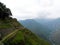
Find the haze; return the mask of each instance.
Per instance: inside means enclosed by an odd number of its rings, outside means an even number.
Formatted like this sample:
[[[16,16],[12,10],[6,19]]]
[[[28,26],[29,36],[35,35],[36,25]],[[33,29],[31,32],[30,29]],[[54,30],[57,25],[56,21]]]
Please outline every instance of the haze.
[[[55,18],[59,18],[60,16],[60,0],[0,0],[2,2],[5,4],[6,4],[6,6],[10,8],[12,12],[14,18],[18,18],[16,19],[21,20],[24,19],[22,20],[27,19],[40,18],[51,18],[49,19]]]

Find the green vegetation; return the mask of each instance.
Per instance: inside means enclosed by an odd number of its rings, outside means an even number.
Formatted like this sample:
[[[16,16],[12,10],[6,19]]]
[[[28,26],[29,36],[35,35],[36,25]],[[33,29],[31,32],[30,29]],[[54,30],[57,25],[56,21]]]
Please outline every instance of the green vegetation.
[[[19,22],[18,23],[16,19],[7,19],[5,20],[0,20],[0,29],[5,28],[3,29],[8,28],[15,28],[21,25]]]
[[[11,18],[9,17],[13,15],[12,14],[9,8],[7,8],[4,4],[0,2],[0,19],[4,19],[3,20],[6,18]]]
[[[10,18],[10,19],[6,19],[6,20],[0,20],[0,29],[4,29],[4,31],[0,30],[0,32],[4,32],[3,35],[4,36],[1,41],[2,41],[2,43],[4,43],[5,45],[50,45],[50,43],[49,42],[35,35],[35,34],[30,31],[22,26],[16,19],[14,19],[13,18],[12,19]],[[9,28],[11,28],[12,29],[12,31]],[[21,26],[23,29],[21,29]],[[6,30],[6,29],[9,29],[9,30]],[[15,31],[15,30],[18,30],[18,31]],[[13,30],[12,28],[14,28]],[[5,33],[6,33],[6,36]],[[9,35],[7,36],[7,35]],[[4,37],[6,37],[4,38]],[[6,38],[8,38],[6,39]],[[9,36],[10,35],[10,36]],[[3,40],[3,41],[2,40]]]
[[[10,9],[6,7],[3,3],[0,2],[0,45],[4,45],[2,44],[7,45],[50,45],[50,43],[49,42],[44,40],[45,39],[40,38],[30,31],[22,26],[15,18],[9,17],[12,15]],[[21,27],[22,27],[22,28],[21,29]]]
[[[5,45],[20,45],[18,44],[23,45],[50,45],[50,43],[41,38],[38,38],[37,36],[27,29],[23,29],[25,30],[19,30],[16,35],[8,40],[8,39],[4,41]]]
[[[33,33],[27,29],[22,26],[17,20],[12,18],[12,19],[0,20],[0,29],[2,29],[3,28],[5,31],[3,31],[4,33],[3,33],[3,36],[6,33],[6,35],[4,36],[5,38],[2,38],[3,41],[1,42],[4,43],[5,45],[50,45],[50,43],[47,41],[37,36]],[[7,32],[6,27],[8,30],[10,28],[12,29],[12,31],[10,30]],[[19,31],[15,32],[16,29]],[[23,29],[20,28],[22,27]],[[13,30],[12,28],[14,28]],[[9,35],[7,36],[7,35]],[[1,30],[0,30],[1,31]],[[9,33],[8,32],[9,32]],[[8,33],[8,34],[7,33]],[[12,35],[11,35],[12,34]],[[10,36],[9,36],[10,35]],[[8,37],[8,38],[7,37]],[[7,38],[7,39],[6,38]]]

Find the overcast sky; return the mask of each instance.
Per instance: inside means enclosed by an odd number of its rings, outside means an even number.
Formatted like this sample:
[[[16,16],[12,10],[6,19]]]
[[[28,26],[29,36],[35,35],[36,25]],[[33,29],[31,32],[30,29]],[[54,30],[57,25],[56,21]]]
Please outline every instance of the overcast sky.
[[[13,16],[14,17],[18,19],[18,20],[21,19],[19,20],[24,19],[38,18],[59,18],[60,16],[60,0],[0,0],[2,2],[8,7],[11,9]]]

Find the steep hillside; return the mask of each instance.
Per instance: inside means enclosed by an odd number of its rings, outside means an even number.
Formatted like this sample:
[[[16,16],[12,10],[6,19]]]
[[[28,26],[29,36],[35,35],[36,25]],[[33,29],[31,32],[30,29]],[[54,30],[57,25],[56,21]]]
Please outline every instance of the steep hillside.
[[[11,11],[8,7],[7,9],[7,6],[0,2],[0,45],[50,45],[50,43],[41,38],[39,38],[34,34],[30,31],[22,26],[16,19],[11,17],[12,15]]]
[[[8,40],[5,40],[4,43],[6,45],[50,45],[49,42],[46,41],[41,38],[39,38],[34,34],[30,31],[26,29],[22,30],[19,30],[16,35]]]
[[[1,20],[0,21],[0,34],[3,38],[5,36],[16,29],[16,28],[21,26],[21,24],[16,21],[18,20],[14,19],[10,18],[11,19]]]
[[[60,35],[59,37],[60,33],[60,18],[56,18],[58,19],[35,19],[37,22],[45,26],[45,27],[49,27],[47,28],[51,29],[51,33],[49,37],[49,38],[54,45],[60,45]]]
[[[1,27],[0,25],[0,32],[5,32],[1,34],[1,36],[0,39],[1,37],[0,43],[2,43],[5,45],[50,45],[50,42],[47,41],[42,38],[41,38],[37,36],[33,33],[27,29],[25,28],[18,22],[17,21],[16,19],[11,19],[7,20],[0,20],[1,25],[0,23]],[[2,34],[3,34],[3,38],[2,35]],[[11,31],[10,29],[11,27]],[[2,24],[2,22],[3,22],[3,23]],[[21,29],[21,27],[22,27],[22,28]],[[2,30],[3,30],[4,31],[2,31]],[[1,45],[2,45],[3,44],[1,44]]]
[[[50,37],[51,41],[56,45],[60,45],[60,30],[56,30],[58,31],[53,32]]]
[[[48,28],[44,26],[32,19],[28,19],[30,20],[26,20],[20,21],[21,24],[32,31],[33,32],[37,34],[38,35],[43,38],[48,39],[50,32],[51,32],[49,28],[48,30]]]

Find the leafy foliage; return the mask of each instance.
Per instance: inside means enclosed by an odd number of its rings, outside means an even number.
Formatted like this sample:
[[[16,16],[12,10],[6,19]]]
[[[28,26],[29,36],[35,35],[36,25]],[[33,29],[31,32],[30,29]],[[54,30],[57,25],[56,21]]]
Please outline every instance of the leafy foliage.
[[[4,4],[0,2],[0,19],[10,18],[8,17],[12,16],[12,14],[9,8],[7,8]]]

